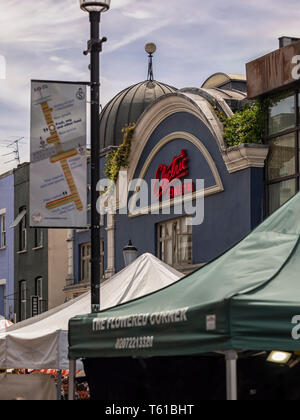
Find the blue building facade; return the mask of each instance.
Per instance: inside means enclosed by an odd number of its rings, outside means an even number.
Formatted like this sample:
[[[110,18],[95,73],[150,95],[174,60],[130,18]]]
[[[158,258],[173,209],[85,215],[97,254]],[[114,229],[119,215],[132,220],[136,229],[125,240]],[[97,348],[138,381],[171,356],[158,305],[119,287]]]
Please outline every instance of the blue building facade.
[[[207,80],[201,88],[189,88],[178,90],[154,81],[146,81],[122,91],[104,108],[101,118],[101,175],[103,179],[108,154],[122,144],[120,128],[132,123],[136,124],[132,140],[128,166],[123,171],[126,180],[126,184],[119,179],[117,186],[123,193],[128,191],[126,210],[117,193],[117,213],[103,216],[101,233],[102,245],[102,278],[107,278],[124,268],[123,248],[131,241],[138,250],[139,255],[149,252],[185,274],[189,273],[213,260],[241,240],[265,218],[265,164],[269,149],[268,145],[243,145],[229,148],[224,141],[223,125],[220,119],[220,112],[229,117],[236,111],[242,108],[246,100],[246,81],[244,77],[216,74]],[[73,245],[74,281],[78,286],[85,278],[85,261],[88,257],[83,250],[90,241],[89,230],[81,232],[74,232]],[[167,178],[173,186],[166,190],[157,182]],[[148,186],[146,200],[141,194],[141,187]],[[187,209],[200,207],[193,214],[184,207],[184,203],[188,203]],[[146,107],[142,106],[143,98],[147,98]],[[157,95],[158,86],[163,93]],[[204,192],[200,190],[203,180]],[[204,193],[204,201],[199,200]],[[191,216],[195,221],[190,223]],[[175,185],[179,180],[181,185]]]
[[[14,298],[14,230],[10,227],[14,220],[14,176],[13,172],[9,172],[0,176],[0,314],[9,320],[13,320],[15,311],[14,304],[15,299]]]
[[[143,178],[149,186],[156,175],[157,168],[162,164],[168,167],[184,150],[188,160],[188,175],[184,178],[192,180],[194,190],[197,180],[204,180],[205,195],[203,221],[202,215],[198,213],[199,223],[195,219],[195,224],[188,227],[179,227],[179,223],[191,214],[179,213],[171,206],[171,214],[153,214],[149,213],[133,216],[115,215],[115,270],[120,271],[123,267],[122,249],[130,239],[137,248],[140,254],[150,252],[181,271],[188,272],[212,260],[233,246],[254,229],[263,219],[264,176],[263,168],[251,167],[246,167],[233,173],[229,173],[217,142],[207,126],[199,119],[193,115],[181,112],[167,118],[157,126],[147,142],[142,152],[134,173],[134,179]],[[171,139],[161,148],[157,148],[157,152],[149,162],[149,156],[159,143],[168,138]],[[149,200],[155,201],[149,192]],[[148,168],[144,175],[143,166]],[[188,192],[190,181],[186,184]],[[196,219],[196,212],[191,216]],[[197,202],[193,200],[193,207]],[[202,213],[201,206],[198,211]]]
[[[268,146],[260,145],[243,145],[229,149],[223,142],[223,127],[214,108],[218,107],[228,116],[232,115],[232,110],[224,99],[230,95],[236,102],[245,100],[243,92],[201,88],[203,89],[186,89],[163,96],[149,106],[137,122],[132,142],[129,166],[127,172],[128,186],[131,190],[140,189],[139,180],[144,180],[148,186],[148,203],[154,204],[154,210],[141,203],[141,193],[129,193],[129,203],[132,199],[138,208],[133,212],[128,205],[128,215],[117,213],[113,218],[113,235],[107,235],[107,256],[108,262],[114,255],[114,266],[108,269],[117,272],[124,268],[123,257],[123,247],[131,240],[141,255],[148,251],[183,273],[188,273],[208,263],[229,249],[253,230],[264,219],[264,166],[268,151]],[[176,199],[176,190],[171,196],[168,192],[160,199],[154,180],[164,177],[171,181],[180,179],[184,189]],[[185,200],[195,207],[200,193],[197,183],[200,179],[204,181],[204,195],[203,214],[200,206],[197,222],[195,219],[198,213],[192,214],[194,221],[192,226],[189,221],[192,213],[184,211],[177,212]],[[186,170],[179,174],[175,172],[182,170],[182,166]],[[171,175],[162,174],[166,169]],[[101,165],[105,167],[105,157]]]

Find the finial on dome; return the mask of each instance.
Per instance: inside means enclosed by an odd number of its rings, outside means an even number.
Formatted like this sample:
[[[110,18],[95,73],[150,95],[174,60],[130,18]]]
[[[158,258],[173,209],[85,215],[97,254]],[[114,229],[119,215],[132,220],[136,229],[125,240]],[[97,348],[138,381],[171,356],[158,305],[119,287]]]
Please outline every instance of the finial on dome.
[[[145,51],[148,53],[149,57],[148,71],[148,75],[147,80],[152,81],[154,80],[153,69],[153,54],[156,52],[157,48],[155,44],[153,43],[147,43],[145,47]]]

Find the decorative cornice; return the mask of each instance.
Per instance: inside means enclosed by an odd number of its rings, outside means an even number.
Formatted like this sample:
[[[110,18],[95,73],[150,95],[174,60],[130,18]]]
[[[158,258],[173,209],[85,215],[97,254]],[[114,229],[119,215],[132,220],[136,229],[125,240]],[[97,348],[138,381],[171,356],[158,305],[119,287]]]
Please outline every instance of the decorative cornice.
[[[90,284],[89,282],[81,283],[74,283],[72,284],[67,282],[70,281],[71,281],[71,279],[67,279],[67,281],[66,285],[62,291],[70,293],[69,292],[73,293],[77,292],[84,293],[89,290],[90,290]]]
[[[253,144],[243,144],[238,146],[227,149],[222,152],[223,158],[225,162],[228,172],[232,173],[246,169],[251,167],[262,168],[265,166],[265,161],[268,155],[269,150],[269,146],[265,145]]]

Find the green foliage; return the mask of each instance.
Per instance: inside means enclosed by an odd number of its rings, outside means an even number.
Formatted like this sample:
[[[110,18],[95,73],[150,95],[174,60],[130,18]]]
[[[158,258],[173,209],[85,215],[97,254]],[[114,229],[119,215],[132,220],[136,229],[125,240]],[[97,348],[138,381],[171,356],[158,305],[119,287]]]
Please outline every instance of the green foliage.
[[[215,111],[224,126],[224,139],[228,147],[233,147],[242,144],[262,144],[268,116],[269,108],[279,103],[284,98],[286,97],[286,93],[282,94],[282,93],[275,96],[262,98],[256,102],[250,102],[246,104],[243,110],[236,112],[233,116],[228,118],[226,115],[215,107]]]
[[[122,168],[127,168],[129,164],[129,157],[131,149],[131,142],[133,135],[135,127],[134,123],[127,126],[121,131],[124,133],[123,140],[123,144],[118,147],[118,148],[107,155],[106,160],[105,174],[106,178],[116,183],[118,178],[119,173]]]
[[[220,118],[224,125],[224,140],[229,147],[236,146],[242,144],[261,144],[262,142],[266,118],[266,107],[265,103],[261,101],[262,102],[254,102],[246,105],[244,109],[234,114],[232,117],[228,118],[223,114]]]

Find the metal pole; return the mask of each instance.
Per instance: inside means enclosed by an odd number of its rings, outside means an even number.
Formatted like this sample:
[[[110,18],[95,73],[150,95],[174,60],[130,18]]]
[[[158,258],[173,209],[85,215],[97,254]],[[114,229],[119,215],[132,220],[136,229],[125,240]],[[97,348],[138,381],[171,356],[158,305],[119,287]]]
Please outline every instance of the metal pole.
[[[69,362],[69,393],[68,397],[69,401],[74,401],[75,399],[75,386],[76,368],[76,360],[74,359],[70,359]]]
[[[90,12],[91,40],[91,63],[90,67],[91,77],[91,299],[92,313],[96,313],[100,311],[100,216],[96,207],[99,196],[96,188],[100,178],[100,118],[99,112],[100,108],[100,102],[99,98],[100,92],[100,50],[97,46],[97,41],[99,41],[100,25],[100,12]]]
[[[58,371],[57,380],[57,400],[60,401],[62,396],[61,394],[62,382],[62,370],[60,370]]]
[[[238,355],[236,351],[232,350],[225,352],[226,364],[226,374],[227,396],[227,400],[230,401],[237,401],[238,399],[237,384],[237,365]]]

